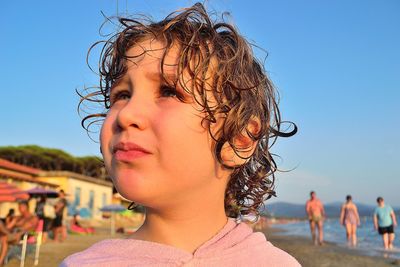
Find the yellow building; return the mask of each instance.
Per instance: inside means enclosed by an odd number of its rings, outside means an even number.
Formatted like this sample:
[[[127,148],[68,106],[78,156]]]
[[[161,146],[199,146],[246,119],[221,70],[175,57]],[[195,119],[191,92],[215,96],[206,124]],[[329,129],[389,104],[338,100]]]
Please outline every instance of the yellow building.
[[[62,189],[67,195],[69,215],[73,215],[73,213],[80,211],[86,213],[88,217],[91,217],[95,219],[101,219],[101,214],[100,209],[102,206],[111,204],[113,195],[113,186],[111,182],[67,171],[44,171],[39,173],[36,178],[40,181],[59,185],[59,189]]]
[[[22,190],[27,190],[36,187],[43,187],[43,188],[56,190],[58,188],[58,184],[39,180],[36,177],[42,170],[29,167],[11,162],[7,160],[0,158],[0,181],[15,185]],[[4,218],[7,214],[10,208],[14,209],[18,213],[18,207],[17,203],[13,202],[4,202],[0,204],[0,217]],[[35,207],[35,201],[29,201],[31,213],[33,212]]]
[[[96,219],[101,219],[100,207],[111,204],[113,200],[113,186],[111,182],[67,171],[45,171],[14,163],[0,158],[0,181],[4,181],[15,185],[22,190],[27,190],[35,187],[39,187],[56,190],[63,190],[67,194],[68,208],[68,215],[72,215],[79,211],[85,211],[87,216]],[[0,217],[4,217],[10,208],[14,208],[17,212],[17,204],[9,202],[0,203]],[[30,201],[30,209],[33,213],[35,206],[35,200]]]

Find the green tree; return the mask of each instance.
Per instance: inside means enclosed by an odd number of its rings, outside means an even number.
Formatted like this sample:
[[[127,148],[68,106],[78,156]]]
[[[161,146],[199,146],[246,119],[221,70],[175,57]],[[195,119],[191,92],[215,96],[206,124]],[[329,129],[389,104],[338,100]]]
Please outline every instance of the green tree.
[[[105,169],[101,158],[94,156],[75,157],[59,149],[42,147],[35,145],[24,145],[22,146],[8,146],[0,147],[0,157],[13,162],[27,166],[50,171],[70,171],[102,179],[106,179]]]

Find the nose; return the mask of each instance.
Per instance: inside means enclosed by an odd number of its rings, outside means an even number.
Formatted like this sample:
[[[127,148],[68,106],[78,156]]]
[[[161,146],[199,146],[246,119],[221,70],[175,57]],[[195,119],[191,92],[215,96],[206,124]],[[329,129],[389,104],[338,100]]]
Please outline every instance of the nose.
[[[136,94],[131,96],[131,98],[127,101],[126,105],[121,108],[118,113],[116,122],[119,129],[127,129],[131,127],[135,128],[139,130],[143,130],[147,128],[149,124],[149,117],[150,103],[144,97],[140,97],[140,96]]]

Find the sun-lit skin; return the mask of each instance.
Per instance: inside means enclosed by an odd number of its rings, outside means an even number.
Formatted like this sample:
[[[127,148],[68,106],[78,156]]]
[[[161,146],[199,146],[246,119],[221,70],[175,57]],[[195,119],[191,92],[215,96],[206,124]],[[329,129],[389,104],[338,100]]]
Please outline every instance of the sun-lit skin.
[[[214,157],[212,149],[212,140],[208,132],[200,125],[204,116],[194,104],[190,95],[181,88],[170,88],[164,85],[160,73],[160,59],[163,53],[162,44],[158,41],[149,39],[129,49],[126,56],[135,56],[147,51],[140,57],[130,59],[127,64],[128,69],[126,75],[111,89],[111,107],[104,122],[101,133],[101,144],[105,165],[117,189],[125,198],[144,205],[147,210],[145,223],[133,237],[140,239],[168,244],[191,252],[221,229],[227,221],[224,208],[224,197],[230,171],[223,168]],[[175,76],[178,50],[175,46],[165,58],[164,73],[171,77]],[[136,151],[127,155],[120,151],[115,154],[116,145],[121,142],[133,142],[148,152]],[[187,103],[180,102],[175,94],[183,95]]]

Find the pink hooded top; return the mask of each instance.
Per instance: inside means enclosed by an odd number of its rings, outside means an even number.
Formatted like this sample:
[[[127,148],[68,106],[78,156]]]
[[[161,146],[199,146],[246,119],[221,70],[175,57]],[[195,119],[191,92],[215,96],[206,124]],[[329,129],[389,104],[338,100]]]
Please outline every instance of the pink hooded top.
[[[234,219],[229,219],[228,222],[219,233],[199,247],[193,254],[174,247],[152,242],[130,239],[109,239],[98,242],[89,248],[81,252],[72,255],[68,257],[61,263],[60,267],[84,267],[93,266],[97,267],[114,266],[122,267],[131,266],[161,266],[165,267],[180,266],[251,266],[292,267],[300,265],[293,257],[276,247],[266,240],[264,234],[258,232],[254,233],[250,227],[244,223],[236,223]]]

